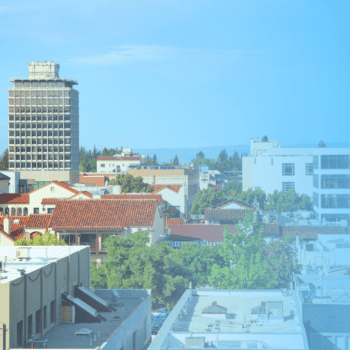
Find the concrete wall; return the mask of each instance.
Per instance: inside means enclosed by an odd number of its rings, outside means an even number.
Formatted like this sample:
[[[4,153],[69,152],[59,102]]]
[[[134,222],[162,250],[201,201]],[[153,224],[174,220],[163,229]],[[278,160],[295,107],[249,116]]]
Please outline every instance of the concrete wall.
[[[9,177],[10,177],[9,193],[19,193],[19,188],[20,172],[8,171],[2,171],[0,172]]]
[[[38,171],[35,170],[31,171],[21,171],[19,176],[23,179],[33,179],[36,181],[59,181],[73,183],[79,183],[79,172],[78,170],[56,171]]]
[[[0,194],[4,194],[9,193],[9,179],[0,179]]]
[[[128,350],[133,350],[133,337],[134,331],[136,336],[136,344],[135,348],[138,350],[144,349],[149,342],[151,338],[151,296],[150,291],[147,297],[136,311],[130,315],[128,319],[124,321],[123,325],[113,333],[109,337],[101,348],[104,350],[117,350],[121,349]]]
[[[5,235],[0,233],[0,246],[14,246],[14,242],[8,237]]]
[[[23,320],[24,334],[25,340],[28,340],[32,335],[27,334],[28,328],[28,316],[32,315],[33,320],[32,329],[35,337],[43,336],[59,323],[61,319],[61,292],[68,292],[73,295],[73,287],[81,283],[85,288],[90,288],[90,257],[89,250],[87,247],[74,252],[73,248],[70,256],[66,256],[43,267],[9,282],[0,284],[0,300],[1,320],[5,309],[5,317],[9,305],[9,317],[7,320],[7,326],[10,330],[7,339],[8,347],[17,348],[17,323]],[[35,333],[35,323],[36,311],[41,310],[43,315],[44,310],[44,306],[46,306],[47,312],[47,323],[46,328],[43,328],[42,333]],[[56,307],[56,313],[55,322],[51,323],[50,310],[50,303],[54,300]],[[58,247],[63,255],[67,255],[69,247]],[[60,254],[57,249],[56,255],[58,258]]]

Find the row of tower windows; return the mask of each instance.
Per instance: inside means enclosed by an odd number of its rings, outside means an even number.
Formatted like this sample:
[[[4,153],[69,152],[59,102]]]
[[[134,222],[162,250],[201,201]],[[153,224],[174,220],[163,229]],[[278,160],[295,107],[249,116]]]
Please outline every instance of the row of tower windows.
[[[48,115],[50,116],[42,115],[31,115],[33,116],[27,115],[9,115],[9,121],[15,121],[13,120],[20,121],[31,121],[29,120],[36,121],[42,121],[40,120],[47,121],[45,120],[51,121],[55,121],[59,120],[61,121],[65,120],[66,121],[70,121],[71,117],[70,114],[64,114],[66,115],[61,114],[59,115]]]
[[[71,92],[68,90],[20,90],[17,89],[13,90],[9,90],[9,97],[34,97],[32,98],[39,97],[76,97],[78,96],[76,92]]]
[[[38,123],[23,123],[19,124],[9,123],[9,129],[15,129],[13,128],[20,129],[31,129],[29,128],[36,129],[42,129],[40,128],[46,129],[50,129],[55,128],[53,129],[62,128],[70,128],[72,124],[68,123],[58,123],[60,124],[54,123],[55,124],[49,123],[42,123],[44,124]],[[20,133],[19,129],[16,132]],[[16,131],[9,131],[13,133]],[[17,135],[16,133],[16,136],[20,136],[19,134]],[[20,131],[23,132],[24,130]],[[23,136],[25,135],[20,135]]]
[[[72,163],[68,162],[37,162],[19,162],[13,163],[15,162],[10,162],[9,165],[10,169],[15,169],[13,168],[20,169],[26,169],[24,168],[30,169],[37,168],[35,169],[41,168],[45,169],[46,168],[70,168]]]
[[[15,161],[36,160],[70,160],[70,154],[64,154],[66,155],[58,154],[44,154],[26,155],[22,154],[20,155],[16,155],[10,154],[9,156],[9,160],[11,161],[17,160]]]
[[[53,107],[39,106],[25,106],[17,107],[9,106],[9,113],[59,113],[59,112],[63,113],[63,111],[66,113],[78,114],[78,108],[74,108],[69,106],[61,107],[56,107],[58,106]]]
[[[28,145],[32,144],[34,145],[39,144],[37,145],[44,144],[67,144],[67,145],[71,144],[71,143],[70,139],[60,139],[19,139],[13,140],[15,139],[10,139],[9,142],[10,145],[15,145],[13,144],[20,145]],[[10,148],[11,150],[11,147],[15,147],[14,146],[10,146]]]
[[[50,152],[56,152],[54,153],[61,152],[68,152],[68,154],[71,150],[71,147],[69,146],[64,146],[66,147],[60,146],[61,147],[56,146],[52,147],[53,146],[43,147],[40,146],[36,147],[21,147],[23,148],[17,147],[16,148],[16,153],[37,153],[45,152],[43,153]],[[13,148],[12,152],[10,151],[12,153],[14,153],[15,151]],[[10,160],[11,158],[12,154],[11,156],[10,154]]]

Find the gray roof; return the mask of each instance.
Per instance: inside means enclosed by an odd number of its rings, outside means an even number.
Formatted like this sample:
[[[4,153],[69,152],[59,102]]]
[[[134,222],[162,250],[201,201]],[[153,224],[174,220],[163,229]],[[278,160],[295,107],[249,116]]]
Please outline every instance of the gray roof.
[[[207,314],[226,314],[227,312],[227,308],[217,305],[216,302],[213,302],[212,305],[208,306],[203,309],[202,314],[204,313]]]
[[[3,180],[1,179],[6,179],[11,180],[9,179],[11,178],[6,175],[0,172],[0,179]]]

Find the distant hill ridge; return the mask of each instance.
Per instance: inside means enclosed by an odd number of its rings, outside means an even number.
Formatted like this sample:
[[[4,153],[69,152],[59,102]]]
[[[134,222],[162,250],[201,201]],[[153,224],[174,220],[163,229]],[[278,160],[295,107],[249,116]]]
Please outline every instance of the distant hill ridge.
[[[240,154],[245,153],[250,154],[250,145],[233,145],[229,146],[215,146],[211,147],[189,148],[179,148],[147,149],[133,149],[133,152],[149,155],[151,158],[155,153],[157,156],[157,162],[169,162],[176,155],[178,156],[180,163],[185,163],[189,164],[191,160],[195,158],[197,153],[201,151],[203,152],[206,158],[211,158],[216,159],[218,156],[221,150],[225,149],[230,157],[236,150]],[[309,144],[281,145],[281,148],[318,148],[318,143],[311,143]],[[350,148],[350,143],[339,142],[335,142],[329,143],[326,142],[327,148]]]

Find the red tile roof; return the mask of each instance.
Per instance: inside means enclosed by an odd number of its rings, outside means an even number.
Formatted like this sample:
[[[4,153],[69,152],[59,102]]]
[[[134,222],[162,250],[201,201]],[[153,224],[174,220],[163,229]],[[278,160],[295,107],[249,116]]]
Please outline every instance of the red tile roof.
[[[98,158],[97,156],[97,161],[106,161],[117,160],[117,158],[112,156],[99,156]]]
[[[29,219],[29,217],[23,216],[10,216],[11,222],[11,236],[16,240],[24,237],[23,226],[27,227],[27,223]],[[3,221],[5,217],[6,216],[0,216],[0,230],[4,231],[3,226]],[[14,225],[13,223],[15,219],[19,219],[20,220],[19,224]]]
[[[221,185],[215,185],[213,186],[219,190],[222,190],[223,186]]]
[[[161,191],[167,188],[168,189],[172,190],[174,192],[179,193],[180,189],[181,189],[182,185],[178,185],[164,184],[151,184],[149,185],[154,188],[153,193],[156,193]]]
[[[223,241],[223,234],[225,226],[226,226],[228,232],[233,233],[237,232],[235,225],[206,225],[196,224],[198,225],[192,224],[183,224],[181,225],[167,225],[171,229],[170,236],[170,240],[178,240],[176,241],[185,240],[189,240],[193,239],[209,241],[214,242],[219,242]]]
[[[139,156],[131,156],[129,157],[125,157],[117,158],[117,161],[122,161],[135,160],[139,160],[142,158]]]
[[[0,194],[0,204],[29,204],[29,195],[27,194]]]
[[[125,227],[134,226],[152,226],[157,204],[156,200],[99,200],[93,201],[78,200],[74,201],[59,201],[54,211],[51,223],[52,228],[56,230],[62,229],[71,230],[121,230]]]
[[[173,225],[181,225],[181,219],[179,218],[171,218],[167,219],[167,224],[168,226]]]
[[[60,200],[62,199],[59,198],[43,198],[41,202],[41,204],[55,204]]]
[[[106,182],[108,178],[105,176],[90,176],[80,175],[79,178],[79,183],[93,183],[97,185],[98,186],[105,186],[105,182]]]
[[[156,200],[158,204],[160,204],[162,199],[162,196],[157,194],[134,194],[130,193],[132,194],[123,194],[115,195],[113,194],[101,195],[101,199],[106,199],[110,200],[112,199],[116,200],[123,199],[136,199],[149,200],[151,199]]]
[[[52,218],[52,214],[34,214],[30,215],[25,226],[27,227],[25,228],[48,228],[50,227],[50,223]]]
[[[52,181],[47,184],[40,187],[28,193],[30,194],[43,188],[44,187],[48,186],[52,184],[55,184],[73,193],[78,193],[79,191],[74,190],[70,185],[63,182],[56,181]]]

